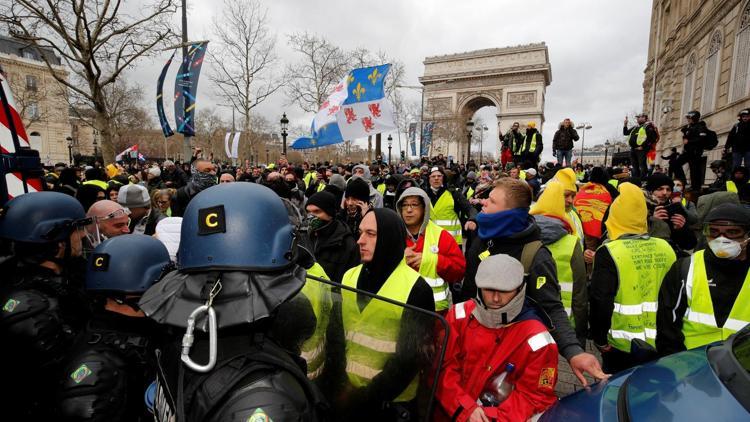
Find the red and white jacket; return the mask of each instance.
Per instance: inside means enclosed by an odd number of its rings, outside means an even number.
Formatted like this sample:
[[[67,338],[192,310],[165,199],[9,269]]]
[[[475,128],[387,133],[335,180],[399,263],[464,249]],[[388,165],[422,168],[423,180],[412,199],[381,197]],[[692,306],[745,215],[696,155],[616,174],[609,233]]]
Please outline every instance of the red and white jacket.
[[[453,284],[463,279],[466,267],[466,261],[462,251],[453,237],[449,232],[443,230],[441,232],[438,244],[438,252],[437,273],[446,283]],[[423,229],[415,243],[408,234],[406,239],[407,247],[413,247],[414,252],[421,253],[424,247],[425,234]]]
[[[506,364],[511,363],[516,367],[508,378],[514,389],[508,398],[497,407],[485,407],[484,411],[489,420],[508,421],[524,421],[548,408],[557,400],[554,391],[557,380],[558,358],[558,348],[544,324],[536,318],[534,308],[526,307],[513,323],[501,328],[489,328],[481,325],[472,313],[477,304],[473,299],[452,306],[445,317],[451,329],[437,393],[440,408],[435,410],[435,421],[447,420],[466,421],[479,405],[477,401],[488,379],[504,371]]]

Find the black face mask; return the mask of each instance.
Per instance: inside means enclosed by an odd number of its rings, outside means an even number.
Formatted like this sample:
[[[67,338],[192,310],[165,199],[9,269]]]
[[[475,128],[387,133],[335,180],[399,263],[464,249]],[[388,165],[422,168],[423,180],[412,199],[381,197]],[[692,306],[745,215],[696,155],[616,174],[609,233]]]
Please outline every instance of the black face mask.
[[[314,232],[319,230],[328,225],[330,222],[321,219],[311,214],[309,214],[306,219],[308,228],[310,232]]]

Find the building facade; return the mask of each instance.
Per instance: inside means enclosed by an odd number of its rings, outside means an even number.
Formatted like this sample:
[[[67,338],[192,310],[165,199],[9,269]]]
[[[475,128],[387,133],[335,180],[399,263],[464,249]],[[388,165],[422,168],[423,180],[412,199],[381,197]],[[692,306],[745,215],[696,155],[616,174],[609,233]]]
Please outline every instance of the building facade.
[[[680,129],[686,122],[683,115],[692,110],[700,111],[709,128],[717,132],[720,144],[714,150],[707,153],[707,162],[721,158],[723,146],[728,132],[736,122],[739,111],[750,106],[750,0],[653,0],[647,65],[645,71],[643,109],[648,113],[659,128],[661,136],[657,153],[657,163],[662,161],[660,156],[673,147],[682,148],[682,137]]]
[[[544,110],[546,87],[550,85],[552,78],[547,45],[543,42],[531,44],[428,57],[424,61],[424,74],[418,79],[423,87],[423,105],[422,114],[424,122],[435,122],[435,127],[430,155],[441,153],[447,156],[454,156],[460,162],[468,161],[469,139],[465,124],[481,107],[495,106],[499,133],[506,133],[514,121],[524,122],[533,121],[541,133],[544,120]],[[496,143],[494,151],[501,150]]]
[[[37,50],[22,42],[9,37],[0,36],[0,65],[5,73],[14,97],[15,102],[27,132],[32,149],[38,150],[43,164],[48,165],[58,162],[69,162],[71,152],[69,148],[71,133],[71,124],[69,116],[69,106],[66,89],[57,81]],[[67,80],[68,72],[50,49],[41,51],[53,66],[54,71]]]

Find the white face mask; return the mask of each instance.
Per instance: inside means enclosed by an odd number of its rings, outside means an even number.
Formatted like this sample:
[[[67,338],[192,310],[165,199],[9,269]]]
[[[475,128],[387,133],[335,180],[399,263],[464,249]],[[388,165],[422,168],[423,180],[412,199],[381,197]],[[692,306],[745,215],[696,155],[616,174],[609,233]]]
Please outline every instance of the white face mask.
[[[709,242],[709,246],[712,251],[718,258],[727,259],[733,259],[740,255],[742,251],[743,242],[741,242],[729,239],[723,236],[721,236]]]

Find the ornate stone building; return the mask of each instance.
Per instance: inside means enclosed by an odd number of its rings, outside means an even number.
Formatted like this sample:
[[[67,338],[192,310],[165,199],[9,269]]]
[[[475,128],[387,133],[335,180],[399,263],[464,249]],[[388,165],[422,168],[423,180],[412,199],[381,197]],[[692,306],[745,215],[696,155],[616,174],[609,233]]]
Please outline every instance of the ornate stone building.
[[[487,106],[496,106],[499,131],[504,134],[516,120],[524,125],[529,121],[535,121],[540,132],[544,121],[544,107],[546,87],[551,83],[551,70],[547,48],[544,43],[510,47],[488,49],[426,58],[424,75],[419,78],[424,90],[423,121],[435,121],[435,127],[431,152],[455,156],[460,161],[465,161],[468,140],[465,124],[478,109]]]
[[[750,107],[750,0],[654,0],[652,4],[652,14],[647,66],[645,72],[643,109],[647,111],[660,129],[661,139],[657,156],[673,147],[682,148],[680,127],[685,124],[684,114],[691,110],[699,110],[709,127],[719,134],[719,146],[707,154],[707,162],[721,157],[721,150],[729,130],[737,120],[737,114],[741,109]]]
[[[69,158],[68,139],[71,135],[71,126],[69,118],[69,105],[66,99],[66,90],[62,88],[35,49],[13,38],[0,36],[0,64],[8,79],[18,109],[26,129],[32,148],[39,151],[42,162],[47,165],[57,162],[68,162]],[[44,50],[43,53],[51,63],[56,65],[54,71],[67,78],[68,72],[51,50]]]

